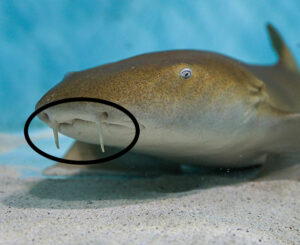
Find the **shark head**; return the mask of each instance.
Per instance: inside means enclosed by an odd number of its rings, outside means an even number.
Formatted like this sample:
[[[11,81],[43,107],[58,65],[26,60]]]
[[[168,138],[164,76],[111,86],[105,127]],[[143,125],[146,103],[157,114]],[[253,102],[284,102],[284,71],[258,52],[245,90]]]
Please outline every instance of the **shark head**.
[[[206,153],[216,154],[228,146],[233,147],[243,143],[252,132],[253,122],[257,119],[258,113],[257,109],[267,98],[264,84],[239,62],[225,56],[209,52],[190,50],[179,50],[145,54],[86,70],[67,74],[62,81],[45,94],[37,104],[36,108],[57,100],[75,97],[87,97],[103,99],[119,104],[131,112],[137,119],[141,128],[141,136],[135,148],[151,153],[192,155]],[[78,140],[89,143],[101,144],[101,137],[107,145],[123,146],[127,144],[127,139],[131,137],[134,132],[134,126],[128,117],[108,106],[80,102],[76,102],[50,108],[39,114],[39,118],[54,129],[55,135],[60,132]],[[98,137],[100,130],[102,135]]]

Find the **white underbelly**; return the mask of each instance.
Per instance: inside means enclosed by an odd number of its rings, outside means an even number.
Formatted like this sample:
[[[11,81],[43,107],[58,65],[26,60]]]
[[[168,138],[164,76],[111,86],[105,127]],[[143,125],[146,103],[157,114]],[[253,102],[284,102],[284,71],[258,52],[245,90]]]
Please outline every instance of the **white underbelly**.
[[[249,132],[237,133],[233,134],[229,133],[224,133],[200,132],[183,130],[163,129],[152,130],[142,129],[140,135],[139,140],[132,150],[147,154],[168,159],[178,163],[186,164],[205,165],[223,167],[242,167],[257,164],[257,159],[264,155],[260,151],[260,139]],[[60,125],[60,132],[77,140],[88,143],[99,144],[99,138],[97,125],[95,123],[77,120],[72,126],[65,124]],[[102,123],[102,129],[104,145],[124,148],[130,144],[134,137],[135,131],[133,128],[124,128],[124,126],[108,124]]]

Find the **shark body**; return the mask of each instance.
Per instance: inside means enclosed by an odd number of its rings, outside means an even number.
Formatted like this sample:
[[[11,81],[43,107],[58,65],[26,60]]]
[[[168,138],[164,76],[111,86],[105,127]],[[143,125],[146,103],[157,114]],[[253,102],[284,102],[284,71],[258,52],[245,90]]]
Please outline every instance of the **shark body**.
[[[268,28],[273,45],[280,58],[278,64],[267,66],[249,65],[223,55],[210,52],[191,50],[177,50],[144,54],[117,62],[82,71],[67,74],[63,80],[42,97],[36,108],[56,100],[74,97],[88,97],[104,99],[119,104],[129,110],[137,119],[141,128],[140,138],[133,150],[168,160],[177,164],[206,165],[220,167],[243,167],[257,164],[264,156],[275,153],[300,152],[300,75],[297,65],[290,52],[275,29],[269,24]],[[81,159],[80,148],[90,152],[90,156],[101,153],[89,150],[100,144],[103,152],[103,144],[117,147],[125,147],[134,134],[133,125],[126,116],[105,106],[94,105],[87,103],[77,103],[49,108],[39,118],[53,128],[58,145],[57,133],[60,132],[81,142],[75,144],[69,153],[77,159]]]

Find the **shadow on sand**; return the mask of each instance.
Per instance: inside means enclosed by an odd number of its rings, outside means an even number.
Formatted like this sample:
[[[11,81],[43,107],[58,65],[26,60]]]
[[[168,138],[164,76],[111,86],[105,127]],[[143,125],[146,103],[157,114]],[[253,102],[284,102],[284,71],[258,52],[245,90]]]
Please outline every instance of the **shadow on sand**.
[[[149,202],[159,199],[176,198],[218,186],[233,185],[251,180],[260,181],[284,179],[300,181],[300,157],[298,154],[293,156],[275,156],[268,159],[269,164],[265,164],[262,168],[258,167],[251,167],[253,168],[231,170],[200,167],[195,168],[185,167],[178,172],[174,171],[167,165],[160,169],[161,164],[154,165],[151,159],[141,167],[134,169],[137,175],[133,175],[122,171],[122,175],[104,173],[95,175],[72,175],[68,177],[60,178],[48,178],[36,180],[17,179],[13,179],[11,184],[14,185],[16,180],[18,190],[2,201],[5,205],[20,208],[74,209],[101,208]],[[147,176],[150,173],[157,173],[153,175]],[[95,173],[94,169],[90,172]]]
[[[253,178],[259,169],[257,168],[230,171],[201,168],[196,171],[192,170],[185,171],[184,173],[175,175],[169,175],[165,174],[153,177],[141,177],[115,176],[73,176],[65,178],[47,179],[43,179],[26,185],[25,189],[10,196],[4,200],[4,205],[20,208],[34,208],[67,209],[103,208],[108,207],[141,203],[146,202],[150,202],[156,199],[173,198],[177,198],[183,195],[187,195],[204,189],[211,188],[222,185],[231,185],[247,181]]]

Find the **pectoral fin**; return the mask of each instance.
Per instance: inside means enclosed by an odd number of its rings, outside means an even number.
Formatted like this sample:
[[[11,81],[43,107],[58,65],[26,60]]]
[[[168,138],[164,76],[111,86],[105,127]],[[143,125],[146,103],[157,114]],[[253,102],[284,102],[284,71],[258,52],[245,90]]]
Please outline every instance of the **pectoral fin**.
[[[286,115],[282,115],[281,122],[277,125],[274,128],[274,134],[279,136],[275,139],[275,140],[273,144],[277,147],[277,152],[288,153],[300,152],[300,114],[289,114],[287,113]]]
[[[55,165],[50,167],[44,171],[44,175],[53,176],[88,175],[105,175],[148,176],[164,174],[175,174],[181,171],[180,165],[172,163],[169,163],[162,159],[158,159],[150,156],[130,152],[118,158],[108,162],[98,164],[86,165],[74,165],[62,163],[58,163]],[[120,151],[121,150],[113,147],[106,146],[105,153],[101,152],[99,145],[90,144],[76,141],[71,147],[64,157],[65,159],[78,160],[89,160],[100,159],[106,156],[108,156]]]
[[[101,157],[99,153],[99,147],[96,145],[83,143],[83,142],[76,141],[70,148],[64,157],[65,159],[82,161],[84,160],[88,160],[97,159]],[[75,175],[84,172],[92,170],[97,165],[76,165],[61,163],[57,163],[57,164],[46,169],[43,173],[48,176],[70,175]]]
[[[291,153],[300,152],[300,113],[292,113],[283,111],[275,108],[267,104],[260,105],[259,111],[262,125],[265,125],[267,128],[264,133],[265,140],[264,151],[271,153]]]
[[[270,154],[267,159],[266,163],[263,165],[256,178],[257,181],[274,180],[293,180],[300,181],[300,154],[282,155],[274,154]]]

